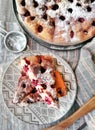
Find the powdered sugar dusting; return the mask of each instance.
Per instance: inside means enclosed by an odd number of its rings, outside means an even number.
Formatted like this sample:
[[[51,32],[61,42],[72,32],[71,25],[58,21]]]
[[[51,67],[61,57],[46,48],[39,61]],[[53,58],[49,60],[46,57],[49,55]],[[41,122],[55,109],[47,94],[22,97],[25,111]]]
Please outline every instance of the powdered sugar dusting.
[[[81,1],[81,6],[76,6],[77,2],[73,2],[70,6],[71,7],[68,7],[73,9],[73,11],[71,15],[73,18],[77,19],[79,17],[83,17],[87,19],[87,20],[93,18],[95,18],[95,1],[92,5],[90,2],[89,7],[91,7],[91,11],[89,12],[88,13],[87,8],[88,4],[83,4]]]
[[[51,36],[50,39],[50,43],[54,41],[54,43],[55,44],[59,44],[59,43],[63,45],[64,44],[66,43],[73,44],[71,43],[75,44],[83,41],[88,39],[90,37],[91,33],[89,35],[89,31],[87,29],[86,31],[88,34],[82,37],[82,34],[77,35],[79,34],[78,33],[81,29],[82,31],[86,29],[82,27],[81,26],[84,26],[83,23],[85,21],[87,21],[89,25],[89,29],[92,25],[92,24],[88,22],[91,21],[93,22],[95,18],[95,1],[77,0],[70,1],[68,0],[62,0],[58,1],[54,0],[25,0],[25,7],[30,13],[29,17],[30,16],[35,16],[36,19],[39,24],[41,23],[41,25],[43,29],[40,31],[44,31],[45,26],[46,27],[50,27],[48,28],[54,30],[54,33],[50,35],[53,35],[53,39]],[[79,26],[81,27],[76,27],[79,25],[77,24],[82,24]],[[92,32],[92,36],[94,36],[94,32]],[[83,21],[79,20],[81,18]],[[38,33],[39,35],[39,31],[37,29]],[[47,40],[46,36],[45,39],[46,40]],[[84,32],[81,33],[85,34]],[[93,26],[94,28],[94,23]],[[42,36],[41,38],[43,39]],[[57,43],[55,43],[56,42],[57,40]],[[63,42],[65,43],[60,43]],[[93,31],[92,29],[91,31]],[[72,31],[72,35],[71,33]],[[85,40],[84,38],[85,36]],[[23,9],[23,6],[22,7]],[[77,30],[79,31],[76,31]],[[48,31],[47,32],[48,34]],[[44,33],[43,34],[44,36]],[[39,36],[40,38],[40,35]]]
[[[67,0],[62,1],[57,3],[58,7],[58,9],[54,10],[51,8],[53,4],[54,6],[55,2],[54,0],[47,1],[45,0],[35,0],[38,4],[38,5],[35,9],[35,13],[39,15],[40,18],[42,17],[40,15],[43,15],[44,13],[48,14],[51,18],[56,18],[61,15],[65,16],[66,18],[63,22],[64,24],[64,22],[69,20],[70,21],[72,19],[76,19],[76,20],[80,17],[82,17],[88,20],[92,18],[95,18],[95,1],[91,3],[91,2],[86,3],[84,0],[80,0],[80,1],[75,0],[72,2],[70,2]],[[26,0],[26,6],[34,6],[33,5],[33,0]],[[49,8],[46,11],[46,13],[42,8],[43,6],[47,6]],[[87,7],[88,5],[91,9],[91,11],[87,11]],[[71,12],[67,10],[69,9],[73,10]],[[33,11],[34,11],[33,7],[30,9]],[[61,25],[62,27],[62,24]]]

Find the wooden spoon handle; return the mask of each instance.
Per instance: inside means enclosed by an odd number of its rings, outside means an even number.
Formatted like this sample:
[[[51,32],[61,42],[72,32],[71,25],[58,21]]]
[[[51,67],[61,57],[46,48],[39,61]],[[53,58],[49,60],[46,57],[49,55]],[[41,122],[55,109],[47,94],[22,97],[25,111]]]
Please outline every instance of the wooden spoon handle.
[[[64,129],[68,127],[72,124],[78,119],[92,110],[95,109],[95,96],[93,97],[89,100],[83,105],[74,113],[66,119],[57,124],[53,126],[48,128],[44,128],[43,130],[66,130]]]

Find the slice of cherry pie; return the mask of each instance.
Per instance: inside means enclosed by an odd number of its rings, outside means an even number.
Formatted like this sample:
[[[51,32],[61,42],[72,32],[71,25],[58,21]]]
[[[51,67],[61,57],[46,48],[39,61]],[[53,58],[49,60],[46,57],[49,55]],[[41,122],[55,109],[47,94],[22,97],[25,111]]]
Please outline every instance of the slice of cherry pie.
[[[43,102],[47,104],[48,106],[53,107],[58,107],[58,97],[60,97],[66,95],[67,92],[65,84],[62,78],[56,69],[54,59],[52,56],[42,55],[34,55],[36,56],[31,56],[25,57],[21,59],[21,67],[22,65],[21,76],[19,78],[17,87],[16,88],[15,94],[14,96],[13,103],[23,104],[30,104],[36,102]],[[55,79],[58,78],[59,78],[59,80]],[[58,73],[58,77],[57,75]],[[61,85],[60,83],[61,81]]]

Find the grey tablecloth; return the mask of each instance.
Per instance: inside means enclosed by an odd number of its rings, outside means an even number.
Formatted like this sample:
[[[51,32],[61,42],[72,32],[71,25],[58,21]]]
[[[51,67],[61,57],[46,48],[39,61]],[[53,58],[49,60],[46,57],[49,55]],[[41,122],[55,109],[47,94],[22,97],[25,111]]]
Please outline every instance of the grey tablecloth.
[[[76,68],[75,73],[77,78],[78,88],[78,92],[77,101],[78,101],[80,105],[87,101],[89,99],[93,96],[95,95],[95,37],[93,40],[83,47],[80,51],[80,56],[78,64]],[[95,129],[95,111],[93,111],[91,112],[87,115],[86,114],[85,118],[88,123],[88,125],[94,127],[90,129],[93,130]]]
[[[74,105],[70,112],[69,112],[67,116],[74,112],[77,109],[85,102],[91,97],[92,97],[95,92],[95,63],[95,40],[94,38],[92,42],[86,44],[83,48],[74,50],[72,51],[58,51],[50,50],[40,45],[33,40],[29,38],[28,43],[29,45],[31,50],[40,50],[49,51],[57,54],[63,58],[69,63],[73,70],[76,76],[78,85],[78,92],[75,104]],[[4,46],[3,41],[3,39],[0,35],[0,130],[39,130],[41,129],[40,125],[38,128],[38,126],[26,123],[19,120],[13,116],[11,114],[8,110],[4,102],[3,101],[1,87],[2,89],[1,81],[2,83],[2,76],[5,70],[5,69],[13,59],[19,55],[20,54],[13,54],[7,51]],[[20,30],[20,28],[18,24],[17,23],[13,10],[12,4],[12,0],[0,0],[0,25],[2,25],[7,31],[14,30]],[[94,130],[95,128],[95,123],[94,125],[95,119],[95,111],[89,113],[89,114],[78,120],[72,125],[66,130]]]
[[[94,70],[95,72],[94,58],[95,50],[94,52],[95,45],[94,47],[95,38],[93,41],[89,43],[81,49],[78,49],[70,51],[58,51],[47,49],[47,48],[42,46],[33,40],[32,39],[28,38],[28,44],[32,52],[32,50],[33,50],[50,52],[58,54],[59,56],[63,58],[69,63],[73,70],[76,76],[78,85],[78,92],[77,97],[75,103],[73,107],[70,111],[66,116],[66,117],[73,113],[75,110],[79,108],[79,105],[81,105],[91,97],[94,93],[95,92],[94,87],[95,89],[94,84],[95,80],[94,79],[95,75]],[[26,123],[21,121],[11,114],[5,104],[2,99],[2,90],[1,92],[2,85],[0,88],[0,130],[17,130],[17,129],[21,130],[25,129],[26,130],[39,130],[43,127]],[[0,37],[0,73],[1,79],[6,67],[7,67],[12,60],[20,54],[14,54],[6,50],[3,43],[3,37]],[[86,123],[91,124],[91,119],[95,120],[95,115],[93,111],[92,113],[87,116],[81,118],[71,125],[67,130],[80,130],[82,129],[89,130],[89,128]],[[16,23],[10,22],[0,22],[0,25],[6,29],[7,31],[16,30],[20,30],[20,26]]]

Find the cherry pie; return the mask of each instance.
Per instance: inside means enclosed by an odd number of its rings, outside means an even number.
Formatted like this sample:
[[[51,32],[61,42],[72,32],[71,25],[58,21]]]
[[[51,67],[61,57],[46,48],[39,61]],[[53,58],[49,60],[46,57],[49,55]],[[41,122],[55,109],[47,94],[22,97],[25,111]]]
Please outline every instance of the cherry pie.
[[[18,13],[22,16],[23,22],[24,22],[26,27],[36,36],[47,42],[58,45],[72,45],[77,44],[86,40],[94,36],[95,36],[95,0],[16,0],[17,9]]]

